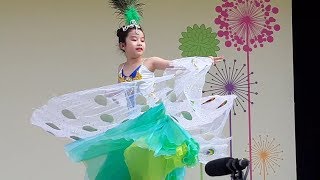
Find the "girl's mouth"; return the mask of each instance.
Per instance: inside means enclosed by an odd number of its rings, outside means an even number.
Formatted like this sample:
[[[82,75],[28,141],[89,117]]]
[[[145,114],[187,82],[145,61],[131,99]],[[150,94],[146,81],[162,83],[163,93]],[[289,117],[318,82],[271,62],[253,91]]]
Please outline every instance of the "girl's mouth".
[[[137,51],[143,51],[143,48],[136,48]]]

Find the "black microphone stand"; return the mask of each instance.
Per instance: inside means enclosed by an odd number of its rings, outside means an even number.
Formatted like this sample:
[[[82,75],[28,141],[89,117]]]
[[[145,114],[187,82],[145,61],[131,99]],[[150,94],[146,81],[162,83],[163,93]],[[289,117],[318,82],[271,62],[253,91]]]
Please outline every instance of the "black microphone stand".
[[[242,170],[240,170],[236,167],[236,163],[239,163],[239,161],[236,157],[235,159],[230,159],[227,163],[226,165],[228,169],[232,172],[231,175],[231,180],[246,180],[243,178],[243,174]]]

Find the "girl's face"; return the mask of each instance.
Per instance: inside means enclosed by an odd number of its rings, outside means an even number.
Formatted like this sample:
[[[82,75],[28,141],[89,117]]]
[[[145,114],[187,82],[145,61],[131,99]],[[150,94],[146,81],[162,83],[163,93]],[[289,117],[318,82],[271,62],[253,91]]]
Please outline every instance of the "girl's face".
[[[127,58],[138,58],[142,56],[146,47],[144,34],[141,30],[137,30],[133,29],[128,33],[128,35],[126,38],[126,43],[121,45],[123,47],[121,47],[125,52]]]

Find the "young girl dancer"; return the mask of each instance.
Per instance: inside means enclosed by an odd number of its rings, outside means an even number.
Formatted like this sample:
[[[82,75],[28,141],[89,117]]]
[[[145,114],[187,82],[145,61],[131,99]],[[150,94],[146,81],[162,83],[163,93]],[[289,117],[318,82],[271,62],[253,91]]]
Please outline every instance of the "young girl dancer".
[[[226,155],[229,139],[222,136],[222,131],[235,97],[234,95],[202,97],[202,87],[204,83],[206,74],[212,64],[221,61],[223,57],[191,57],[172,60],[167,60],[157,57],[144,58],[143,54],[146,47],[144,34],[138,22],[140,17],[136,10],[139,4],[129,4],[136,1],[127,1],[129,2],[120,4],[126,17],[132,17],[127,19],[127,25],[118,29],[119,47],[124,53],[127,60],[118,66],[118,84],[71,93],[50,99],[48,104],[34,111],[32,118],[32,123],[59,137],[68,137],[76,141],[65,146],[66,153],[74,162],[83,162],[86,166],[86,178],[98,180],[114,179],[125,180],[145,180],[184,179],[185,167],[195,166],[198,162],[205,163],[215,158],[219,158]],[[157,78],[154,74],[155,69],[164,70],[163,75]],[[114,0],[112,5],[119,7],[119,1]]]

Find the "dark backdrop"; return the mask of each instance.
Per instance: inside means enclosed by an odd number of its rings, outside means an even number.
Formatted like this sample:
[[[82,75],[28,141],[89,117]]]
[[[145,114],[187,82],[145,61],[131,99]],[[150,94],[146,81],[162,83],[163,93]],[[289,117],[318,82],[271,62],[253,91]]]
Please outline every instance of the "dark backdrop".
[[[303,0],[292,0],[293,24],[293,55],[294,77],[294,89],[295,111],[296,152],[297,170],[297,180],[313,180],[320,179],[320,164],[316,164],[319,158],[316,157],[320,155],[320,148],[316,149],[317,144],[320,144],[319,137],[320,125],[315,125],[320,122],[320,103],[318,96],[320,96],[319,90],[320,82],[320,67],[318,65],[320,50],[320,43],[319,39],[320,33],[320,19],[318,18],[320,11],[320,6],[315,5],[317,1]]]

